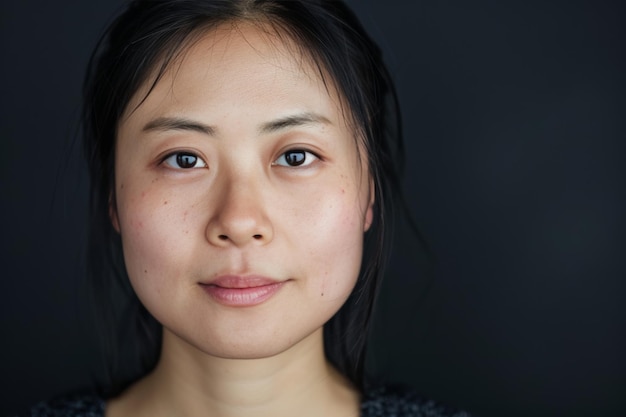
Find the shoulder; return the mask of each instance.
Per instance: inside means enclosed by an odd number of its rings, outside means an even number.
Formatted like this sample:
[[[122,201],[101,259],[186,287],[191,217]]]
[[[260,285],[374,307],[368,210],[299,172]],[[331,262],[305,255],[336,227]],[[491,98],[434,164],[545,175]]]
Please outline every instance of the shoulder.
[[[444,406],[434,401],[421,398],[416,392],[409,388],[404,386],[382,386],[368,390],[364,393],[361,408],[361,417],[471,417],[466,412],[455,410]]]
[[[61,397],[45,402],[38,403],[25,412],[14,417],[104,417],[105,401],[97,396],[72,396],[70,397]]]

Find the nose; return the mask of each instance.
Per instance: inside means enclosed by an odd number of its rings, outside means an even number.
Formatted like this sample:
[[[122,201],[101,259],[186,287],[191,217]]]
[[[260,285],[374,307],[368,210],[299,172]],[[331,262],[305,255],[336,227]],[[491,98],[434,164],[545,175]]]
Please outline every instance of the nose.
[[[263,245],[271,241],[273,237],[273,227],[267,215],[260,184],[252,180],[240,181],[224,180],[217,190],[213,187],[212,191],[214,204],[214,210],[208,223],[206,233],[208,241],[213,245],[223,247],[233,246],[240,247],[251,244]]]

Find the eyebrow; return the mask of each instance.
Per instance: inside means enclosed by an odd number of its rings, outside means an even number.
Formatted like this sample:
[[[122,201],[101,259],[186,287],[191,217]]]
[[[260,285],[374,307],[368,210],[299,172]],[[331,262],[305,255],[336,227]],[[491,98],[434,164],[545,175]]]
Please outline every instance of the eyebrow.
[[[141,131],[163,131],[174,130],[193,131],[205,134],[211,136],[215,136],[215,128],[211,126],[195,121],[183,118],[173,117],[160,117],[147,123]]]
[[[159,117],[147,123],[141,131],[164,131],[173,130],[192,131],[202,133],[209,136],[215,136],[217,131],[215,127],[196,121],[184,118],[174,117]],[[304,112],[297,114],[288,116],[281,118],[262,124],[258,130],[260,134],[267,134],[294,127],[315,124],[332,124],[329,119],[321,115],[311,112]]]
[[[329,119],[321,115],[309,112],[302,113],[285,117],[263,124],[258,131],[262,134],[266,134],[271,133],[293,127],[315,124],[332,124]]]

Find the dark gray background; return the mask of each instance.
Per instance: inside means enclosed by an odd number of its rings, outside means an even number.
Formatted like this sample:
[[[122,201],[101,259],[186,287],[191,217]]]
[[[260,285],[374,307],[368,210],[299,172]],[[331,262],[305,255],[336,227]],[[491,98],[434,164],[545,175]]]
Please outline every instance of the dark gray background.
[[[409,204],[437,258],[433,280],[424,274],[416,240],[401,232],[381,301],[372,362],[394,379],[411,383],[427,396],[463,407],[479,416],[626,416],[626,224],[624,117],[626,113],[624,15],[619,1],[369,1],[351,2],[380,45],[397,83],[404,114],[408,164],[406,185]],[[102,368],[88,315],[82,259],[85,242],[86,176],[76,138],[82,76],[91,48],[122,1],[4,1],[1,7],[0,124],[1,270],[0,416],[26,405],[89,384]]]

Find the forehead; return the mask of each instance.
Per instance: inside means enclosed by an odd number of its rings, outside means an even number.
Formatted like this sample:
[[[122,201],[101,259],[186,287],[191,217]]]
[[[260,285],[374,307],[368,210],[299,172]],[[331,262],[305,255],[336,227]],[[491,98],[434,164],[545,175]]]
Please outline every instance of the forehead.
[[[130,100],[122,121],[152,99],[152,95],[162,95],[165,91],[175,95],[180,99],[189,95],[197,95],[198,89],[210,87],[214,91],[203,91],[204,98],[214,97],[213,93],[230,90],[230,94],[253,93],[255,88],[258,94],[267,93],[273,87],[285,87],[292,84],[294,94],[301,93],[304,86],[315,87],[318,95],[328,98],[335,104],[344,118],[344,103],[330,76],[311,51],[285,32],[261,23],[238,22],[240,23],[225,23],[191,37],[179,47],[171,60],[158,63],[152,73]]]

